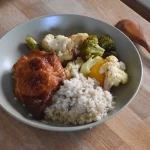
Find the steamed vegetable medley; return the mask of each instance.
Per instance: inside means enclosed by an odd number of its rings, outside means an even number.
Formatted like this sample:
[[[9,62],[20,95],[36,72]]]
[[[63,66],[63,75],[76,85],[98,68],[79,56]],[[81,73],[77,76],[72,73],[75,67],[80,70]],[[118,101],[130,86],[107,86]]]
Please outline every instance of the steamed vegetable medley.
[[[50,51],[54,51],[55,53],[59,58],[65,69],[66,76],[69,80],[70,79],[76,76],[76,72],[82,73],[85,77],[89,77],[94,79],[98,81],[102,87],[106,90],[110,90],[114,85],[116,87],[120,85],[120,83],[125,84],[128,80],[128,76],[126,72],[125,73],[126,68],[125,64],[122,62],[118,60],[117,55],[115,44],[115,43],[111,37],[103,35],[99,37],[95,35],[89,35],[86,33],[79,33],[72,35],[69,38],[63,35],[59,35],[55,36],[51,34],[46,35],[44,39],[43,39],[39,45],[32,37],[28,37],[26,40],[27,46],[28,44],[29,49],[33,50],[37,50],[39,49],[43,50],[47,52]]]

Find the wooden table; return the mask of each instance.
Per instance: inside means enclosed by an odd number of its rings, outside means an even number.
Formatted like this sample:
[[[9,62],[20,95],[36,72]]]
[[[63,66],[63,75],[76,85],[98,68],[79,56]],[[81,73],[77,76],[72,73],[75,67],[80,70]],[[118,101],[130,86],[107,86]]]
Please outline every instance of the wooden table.
[[[149,0],[120,0],[123,2],[132,9],[139,14],[148,21],[150,22],[150,14],[149,16],[150,12],[150,6],[146,5],[146,3],[149,4],[150,2]]]
[[[142,84],[138,93],[133,102],[118,115],[112,119],[103,124],[89,130],[84,131],[64,133],[52,132],[45,131],[28,126],[21,123],[10,116],[0,108],[0,150],[131,150],[129,149],[138,150],[150,150],[150,55],[143,48],[138,46],[143,62],[144,74]],[[120,20],[126,18],[130,19],[140,24],[143,28],[147,39],[150,40],[150,24],[136,13],[129,8],[119,0],[51,0],[0,0],[0,36],[2,36],[8,31],[12,28],[21,23],[30,19],[40,16],[50,14],[59,14],[61,13],[66,14],[70,13],[91,16],[97,18],[111,24],[115,24]]]

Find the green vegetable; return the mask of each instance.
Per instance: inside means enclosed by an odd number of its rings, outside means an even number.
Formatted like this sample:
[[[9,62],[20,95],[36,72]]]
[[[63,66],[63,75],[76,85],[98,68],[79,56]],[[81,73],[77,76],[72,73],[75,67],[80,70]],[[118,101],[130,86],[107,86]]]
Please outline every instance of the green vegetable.
[[[92,57],[95,56],[93,57],[98,56],[102,56],[105,50],[101,47],[98,45],[98,38],[94,35],[89,36],[87,39],[84,40],[84,41],[80,46],[79,48],[81,52],[81,53],[86,60],[87,60]]]
[[[99,56],[94,57],[96,58],[92,58],[92,57],[87,60],[81,67],[80,72],[81,73],[85,76],[91,72],[91,68],[98,62],[103,58]]]
[[[104,51],[116,51],[115,42],[112,40],[113,39],[108,36],[105,36],[104,35],[100,36],[100,38],[98,40],[98,42],[99,46],[100,46],[106,50]]]
[[[105,58],[112,55],[116,57],[117,57],[117,53],[114,51],[106,52],[108,51],[104,52],[103,56],[101,57]]]
[[[105,51],[103,55],[103,58],[105,58],[111,55],[117,56],[115,43],[112,39],[111,37],[102,35],[103,36],[100,36],[99,40],[98,38],[98,43],[101,47],[105,49]]]
[[[31,37],[27,37],[26,39],[26,43],[30,50],[38,50],[39,48],[38,43]]]

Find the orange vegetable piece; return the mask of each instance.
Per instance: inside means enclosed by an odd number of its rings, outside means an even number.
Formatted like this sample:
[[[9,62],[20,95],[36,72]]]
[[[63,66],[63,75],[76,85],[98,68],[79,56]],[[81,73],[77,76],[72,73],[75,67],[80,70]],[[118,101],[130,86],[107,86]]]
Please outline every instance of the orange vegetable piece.
[[[102,87],[104,85],[105,73],[100,74],[99,71],[100,67],[104,64],[104,60],[102,59],[94,65],[91,69],[91,72],[86,76],[93,78],[95,78],[100,84]]]

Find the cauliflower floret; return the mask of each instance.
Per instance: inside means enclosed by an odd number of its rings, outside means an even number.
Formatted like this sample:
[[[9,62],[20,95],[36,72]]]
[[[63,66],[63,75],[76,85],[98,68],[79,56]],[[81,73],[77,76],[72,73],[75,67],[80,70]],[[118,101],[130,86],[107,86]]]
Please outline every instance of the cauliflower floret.
[[[55,36],[51,34],[48,34],[42,41],[42,46],[45,50],[50,51],[48,50],[53,50],[57,55],[61,61],[67,60],[71,60],[73,56],[73,53],[71,45],[69,48],[67,47],[68,43],[71,43],[71,39],[62,35],[59,35]]]
[[[67,79],[69,79],[73,77],[72,70],[72,69],[75,64],[73,62],[69,62],[65,68],[65,70],[64,68]]]
[[[90,36],[86,33],[76,33],[78,34],[71,35],[70,38],[72,41],[74,45],[74,48],[78,48],[78,47],[83,41],[89,37]]]
[[[58,50],[57,52],[57,56],[58,56],[61,62],[63,62],[65,60],[71,60],[73,57],[73,53],[72,49],[66,49],[68,48],[64,49],[63,51]]]
[[[83,61],[79,56],[75,61],[69,62],[65,68],[65,72],[67,79],[69,79],[73,77],[77,77],[75,76],[78,75],[79,70],[83,63]]]
[[[124,63],[123,62],[119,62],[120,66],[120,69],[124,71],[125,69],[126,71],[126,67]]]
[[[105,61],[107,62],[111,62],[116,63],[118,62],[118,60],[115,56],[111,55],[111,56],[106,57]]]
[[[54,36],[51,34],[47,34],[49,35],[46,35],[44,39],[42,41],[42,47],[46,50],[50,49],[49,48],[49,46],[52,40],[53,41],[54,40]]]
[[[109,89],[113,86],[119,86],[120,83],[124,84],[127,83],[128,79],[128,77],[127,73],[124,72],[124,71],[126,68],[124,63],[122,62],[118,62],[118,59],[114,56],[110,56],[106,58],[106,62],[101,66],[99,72],[101,73],[105,73],[104,88],[104,89],[109,90],[111,90]]]
[[[53,50],[59,58],[61,60],[59,61],[70,60],[73,58],[73,50],[79,46],[79,44],[83,42],[88,36],[88,34],[84,33],[79,33],[74,35],[73,35],[69,37],[69,38],[62,35],[59,35],[55,36],[51,34],[46,35],[44,39],[42,41],[42,46],[44,50],[48,51]]]

